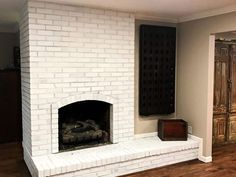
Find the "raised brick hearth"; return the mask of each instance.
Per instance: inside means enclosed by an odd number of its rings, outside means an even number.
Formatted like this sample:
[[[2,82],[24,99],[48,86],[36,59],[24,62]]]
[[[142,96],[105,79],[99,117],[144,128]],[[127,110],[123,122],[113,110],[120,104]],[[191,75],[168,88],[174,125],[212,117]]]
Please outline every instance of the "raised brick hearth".
[[[34,176],[45,177],[43,176],[72,177],[113,177],[135,172],[141,171],[162,166],[180,162],[195,159],[198,157],[199,142],[190,138],[186,141],[178,142],[179,141],[167,142],[162,142],[156,135],[155,137],[143,138],[120,143],[93,148],[90,148],[81,150],[49,155],[47,156],[32,157],[35,165]]]
[[[22,9],[20,25],[21,47],[22,100],[23,118],[23,138],[24,158],[33,176],[105,176],[113,176],[155,167],[176,162],[197,158],[198,142],[191,140],[182,144],[168,144],[169,152],[158,149],[158,140],[152,139],[152,145],[157,148],[157,152],[151,147],[143,147],[142,153],[134,147],[138,142],[134,141],[134,43],[135,19],[133,14],[115,11],[57,4],[29,0]],[[65,152],[59,153],[59,145],[58,110],[65,105],[87,100],[102,101],[111,104],[111,116],[110,124],[112,145],[88,149],[88,152],[97,151],[109,154],[109,158],[105,157],[92,156],[84,157],[83,150],[76,152]],[[80,158],[73,162],[74,158],[82,152],[84,159],[90,160],[88,164]],[[112,157],[113,146],[116,152],[120,151],[121,155]],[[74,153],[72,160],[66,160],[66,163],[61,163],[62,158],[69,158]],[[120,172],[114,171],[117,165],[122,167]],[[148,165],[150,160],[153,160],[151,166]],[[170,161],[173,155],[177,157]],[[100,169],[101,173],[96,173]]]

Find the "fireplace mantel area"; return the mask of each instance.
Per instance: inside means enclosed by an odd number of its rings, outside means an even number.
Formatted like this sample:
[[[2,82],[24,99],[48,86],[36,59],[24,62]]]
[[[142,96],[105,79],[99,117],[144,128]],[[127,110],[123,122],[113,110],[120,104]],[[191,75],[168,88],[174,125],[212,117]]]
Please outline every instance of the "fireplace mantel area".
[[[200,139],[191,135],[187,141],[161,141],[158,137],[156,132],[143,135],[134,134],[135,125],[134,120],[135,102],[135,17],[133,13],[122,12],[114,10],[100,9],[78,6],[65,5],[43,1],[27,0],[24,5],[20,19],[21,65],[23,136],[24,159],[33,177],[113,177],[198,158],[201,145]]]

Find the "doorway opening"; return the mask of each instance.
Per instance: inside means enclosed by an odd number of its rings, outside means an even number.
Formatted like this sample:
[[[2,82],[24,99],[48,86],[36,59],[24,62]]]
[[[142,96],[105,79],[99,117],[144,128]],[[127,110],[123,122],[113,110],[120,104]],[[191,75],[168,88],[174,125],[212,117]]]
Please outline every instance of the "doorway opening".
[[[22,126],[21,103],[21,83],[20,60],[20,50],[19,45],[20,47],[19,33],[18,26],[17,30],[11,31],[13,30],[5,31],[0,31],[0,59],[1,57],[0,64],[0,108],[1,106],[0,113],[0,143],[18,142],[22,142]]]
[[[236,142],[236,32],[228,32],[226,33],[220,33],[216,34],[215,47],[215,58],[214,85],[213,118],[213,146],[217,146],[229,143],[233,143]]]

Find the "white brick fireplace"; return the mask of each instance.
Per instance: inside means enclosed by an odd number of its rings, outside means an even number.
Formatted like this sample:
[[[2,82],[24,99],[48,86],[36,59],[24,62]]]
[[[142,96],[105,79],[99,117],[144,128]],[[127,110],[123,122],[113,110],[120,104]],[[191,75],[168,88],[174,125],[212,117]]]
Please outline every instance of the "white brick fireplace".
[[[67,174],[76,171],[87,168],[85,166],[81,167],[67,168],[64,172],[62,163],[59,171],[52,171],[42,172],[44,168],[39,165],[41,160],[50,156],[58,152],[58,109],[66,105],[80,101],[89,100],[96,100],[106,102],[112,104],[111,127],[111,139],[113,143],[124,143],[134,139],[134,29],[135,19],[133,14],[115,11],[56,4],[31,0],[25,4],[21,14],[20,30],[21,36],[21,58],[22,82],[23,138],[24,158],[33,176],[52,176],[62,174]],[[178,152],[184,149],[190,149],[190,157],[185,160],[196,158],[196,154],[198,145],[189,143],[183,149],[179,148]],[[150,154],[151,150],[148,149],[145,156],[138,155],[128,158],[124,157],[125,162],[123,166],[132,165],[129,161],[133,159],[149,157],[159,153]],[[122,160],[115,160],[107,164],[110,168],[112,163],[120,164]],[[110,170],[110,172],[99,176],[114,176],[114,171]],[[118,174],[124,174],[131,171],[123,169],[123,173],[115,173]],[[97,164],[95,168],[101,168],[101,164]],[[149,167],[156,167],[159,165],[155,164]],[[73,176],[83,176],[81,173]],[[128,155],[135,155],[133,151]],[[181,159],[174,162],[184,161]],[[134,163],[142,164],[139,161]]]
[[[117,122],[113,125],[113,142],[119,142],[133,138],[134,133],[134,117],[133,113],[134,107],[134,18],[132,14],[103,10],[92,9],[83,7],[77,7],[30,1],[26,9],[25,16],[21,24],[28,25],[21,32],[22,36],[29,34],[29,40],[22,46],[22,50],[28,50],[29,57],[22,61],[23,67],[22,72],[23,80],[30,78],[26,86],[23,81],[23,92],[29,95],[24,101],[24,105],[30,112],[23,118],[28,124],[24,126],[24,132],[30,132],[31,136],[24,144],[33,156],[50,154],[52,152],[57,152],[57,139],[58,135],[57,120],[58,109],[64,105],[83,100],[103,100],[113,104],[113,121]]]

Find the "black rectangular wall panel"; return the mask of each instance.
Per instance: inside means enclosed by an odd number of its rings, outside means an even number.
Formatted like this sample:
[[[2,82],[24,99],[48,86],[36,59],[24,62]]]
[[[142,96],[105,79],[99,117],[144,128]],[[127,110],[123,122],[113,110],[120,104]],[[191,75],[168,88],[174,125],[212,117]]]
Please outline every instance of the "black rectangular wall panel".
[[[176,39],[176,28],[172,27],[168,27],[145,25],[140,25],[140,60],[139,67],[140,65],[139,76],[139,114],[145,116],[159,114],[169,114],[175,112],[175,61]]]

